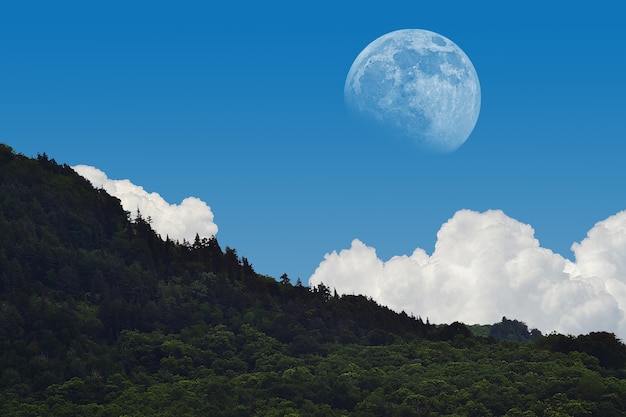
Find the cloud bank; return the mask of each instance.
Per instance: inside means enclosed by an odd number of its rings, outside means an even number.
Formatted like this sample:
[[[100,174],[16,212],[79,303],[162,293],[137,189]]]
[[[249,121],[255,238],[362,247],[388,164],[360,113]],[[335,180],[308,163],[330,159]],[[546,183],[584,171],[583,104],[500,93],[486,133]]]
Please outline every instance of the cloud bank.
[[[110,180],[104,172],[94,167],[85,165],[78,165],[72,167],[77,173],[91,182],[94,187],[104,189],[107,193],[120,199],[123,209],[134,214],[139,210],[144,218],[150,217],[152,221],[152,227],[164,240],[168,235],[171,240],[185,240],[193,242],[197,233],[200,237],[211,237],[217,234],[218,228],[214,221],[214,216],[209,206],[201,200],[195,197],[187,197],[179,205],[170,204],[157,193],[148,193],[140,186],[135,185],[128,180]]]
[[[497,210],[482,212],[460,210],[440,228],[432,256],[419,247],[409,256],[396,256],[385,262],[378,258],[376,250],[355,238],[350,248],[327,254],[308,282],[313,287],[321,282],[343,294],[363,294],[392,309],[414,314],[435,323],[461,322],[487,324],[499,322],[503,316],[521,320],[545,333],[555,331],[565,334],[579,334],[594,331],[611,331],[626,341],[626,210],[597,223],[582,242],[573,244],[574,262],[540,246],[531,226],[518,221]]]

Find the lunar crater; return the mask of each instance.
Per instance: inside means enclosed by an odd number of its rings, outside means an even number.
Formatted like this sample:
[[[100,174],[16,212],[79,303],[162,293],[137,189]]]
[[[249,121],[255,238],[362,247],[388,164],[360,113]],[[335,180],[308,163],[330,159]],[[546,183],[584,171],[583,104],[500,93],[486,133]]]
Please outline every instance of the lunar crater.
[[[444,39],[439,36],[433,36],[431,39],[434,44],[441,46],[446,46],[447,44],[448,43]]]

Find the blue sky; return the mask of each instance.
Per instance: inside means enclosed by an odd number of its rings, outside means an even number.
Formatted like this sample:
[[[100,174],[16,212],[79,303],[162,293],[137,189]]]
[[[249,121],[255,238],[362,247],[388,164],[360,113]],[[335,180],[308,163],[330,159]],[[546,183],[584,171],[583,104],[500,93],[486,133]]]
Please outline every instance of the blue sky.
[[[217,5],[206,2],[112,2],[3,2],[0,9],[0,140],[29,157],[44,152],[61,163],[94,165],[113,179],[128,179],[174,204],[191,195],[204,200],[214,213],[221,245],[233,247],[250,261],[257,272],[277,277],[284,273],[307,282],[327,253],[349,247],[355,238],[372,247],[383,260],[421,248],[431,254],[441,226],[459,210],[498,210],[534,228],[541,245],[571,259],[570,245],[583,239],[594,224],[626,208],[624,154],[626,103],[626,61],[623,57],[626,28],[611,1],[577,6],[571,3],[530,1],[518,3],[390,1],[386,2],[245,2]],[[343,85],[352,61],[368,43],[389,31],[417,27],[440,33],[458,44],[472,60],[481,82],[482,106],[477,126],[467,142],[453,154],[428,154],[408,143],[379,136],[353,121],[343,103]]]

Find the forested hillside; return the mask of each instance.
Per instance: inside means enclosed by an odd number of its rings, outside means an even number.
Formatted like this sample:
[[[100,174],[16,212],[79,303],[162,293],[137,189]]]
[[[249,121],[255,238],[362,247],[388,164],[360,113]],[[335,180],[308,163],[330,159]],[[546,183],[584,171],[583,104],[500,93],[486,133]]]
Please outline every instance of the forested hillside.
[[[576,337],[554,334],[545,337],[516,320],[504,319],[496,325],[469,328],[460,323],[434,325],[418,317],[392,311],[361,295],[339,296],[322,284],[314,289],[291,283],[286,275],[278,279],[256,274],[251,263],[230,247],[222,249],[216,238],[177,242],[159,237],[140,213],[125,213],[118,200],[95,188],[66,165],[58,163],[44,154],[31,159],[0,143],[0,416],[513,416],[626,416],[626,346],[611,333],[600,332]]]

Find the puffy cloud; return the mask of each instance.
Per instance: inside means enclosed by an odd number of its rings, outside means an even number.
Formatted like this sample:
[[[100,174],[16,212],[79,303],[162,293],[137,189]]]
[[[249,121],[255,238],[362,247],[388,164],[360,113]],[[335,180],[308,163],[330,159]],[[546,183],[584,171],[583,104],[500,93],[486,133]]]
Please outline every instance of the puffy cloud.
[[[520,320],[545,332],[557,331],[568,334],[577,334],[603,330],[617,333],[621,338],[626,339],[626,257],[626,210],[596,224],[583,241],[572,246],[576,258],[574,263],[540,246],[531,226],[518,221],[497,210],[482,212],[460,210],[440,228],[432,256],[418,247],[410,256],[396,256],[385,262],[378,258],[375,249],[357,240],[353,241],[350,248],[327,254],[310,279],[309,284],[313,286],[321,282],[343,294],[364,294],[393,309],[429,318],[432,322],[443,323],[458,321],[470,324],[498,322],[504,316]]]
[[[170,204],[155,192],[149,193],[140,186],[135,185],[128,180],[110,180],[103,171],[91,166],[78,165],[71,167],[79,174],[91,182],[94,187],[104,189],[107,193],[120,199],[123,208],[132,213],[136,213],[138,209],[144,218],[151,217],[153,229],[164,238],[169,235],[169,239],[193,241],[197,233],[201,237],[210,237],[217,234],[218,228],[214,221],[214,216],[209,206],[201,200],[195,197],[187,197],[179,205]]]

